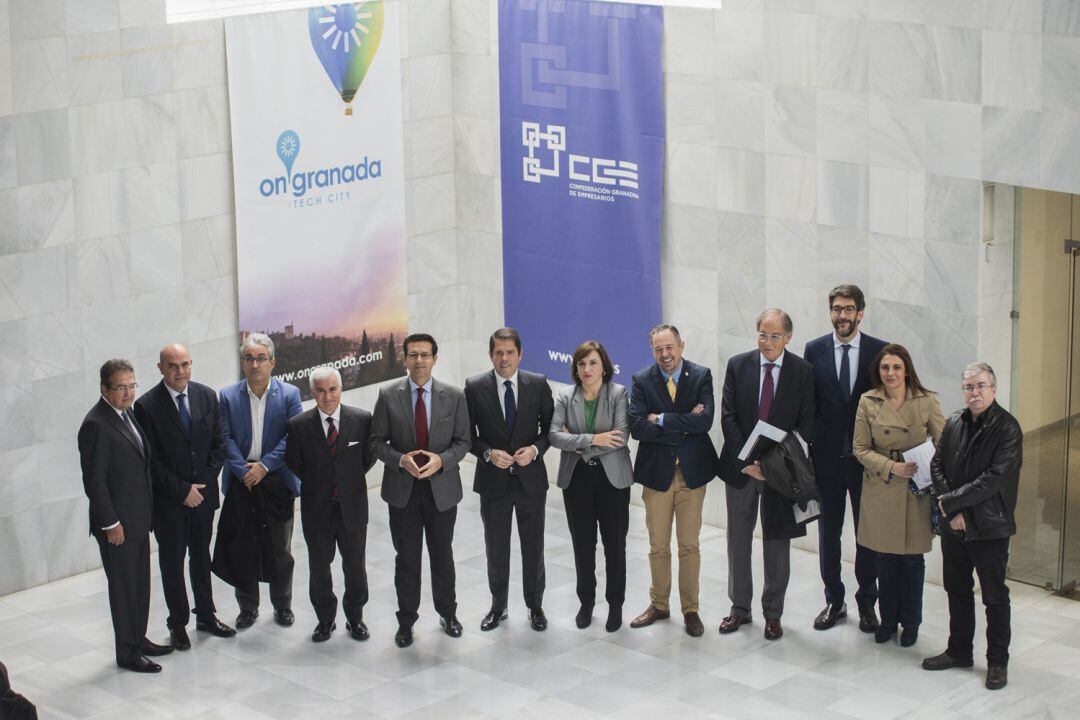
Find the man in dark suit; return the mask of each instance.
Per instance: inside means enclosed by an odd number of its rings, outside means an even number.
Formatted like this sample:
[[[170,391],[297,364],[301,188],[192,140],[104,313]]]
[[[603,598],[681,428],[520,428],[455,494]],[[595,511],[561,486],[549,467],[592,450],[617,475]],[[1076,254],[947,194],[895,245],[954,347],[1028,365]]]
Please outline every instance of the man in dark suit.
[[[336,550],[340,550],[345,584],[343,603],[347,629],[354,640],[367,640],[370,632],[363,620],[363,609],[369,597],[365,560],[368,513],[366,473],[375,462],[368,449],[371,413],[341,404],[342,384],[340,373],[335,369],[322,366],[311,373],[309,380],[316,407],[291,418],[288,424],[286,455],[288,467],[301,481],[301,517],[309,560],[309,595],[319,621],[311,637],[316,643],[328,640],[335,629],[338,602],[333,590],[331,566]]]
[[[699,615],[700,531],[706,486],[715,476],[716,450],[708,434],[714,420],[714,393],[711,371],[682,358],[685,345],[675,325],[659,324],[650,331],[650,343],[656,363],[633,375],[629,414],[632,436],[639,441],[634,471],[635,481],[643,486],[642,495],[650,541],[650,606],[630,624],[632,628],[644,627],[670,616],[668,604],[672,581],[671,564],[671,532],[674,523],[679,551],[679,594],[686,632],[693,637],[700,637],[705,629]]]
[[[299,481],[285,464],[287,421],[302,411],[299,388],[271,377],[276,362],[274,342],[263,333],[250,333],[241,345],[241,367],[246,379],[220,390],[220,411],[225,439],[225,471],[222,478],[222,491],[228,506],[228,494],[232,487],[249,490],[263,482],[289,492],[294,499],[300,493]],[[283,627],[291,626],[295,619],[291,608],[294,561],[291,551],[293,528],[292,498],[285,509],[286,519],[269,516],[269,535],[275,570],[274,579],[269,583],[275,621]],[[235,594],[240,610],[236,620],[236,629],[244,629],[253,625],[258,616],[260,593],[258,581],[249,587],[236,587]]]
[[[807,342],[803,357],[814,367],[816,410],[811,452],[820,499],[821,513],[818,523],[820,572],[825,588],[826,606],[813,621],[815,629],[824,630],[833,627],[839,619],[846,616],[845,588],[841,575],[841,541],[847,497],[850,496],[854,527],[858,528],[863,469],[851,452],[856,412],[861,395],[870,388],[870,365],[886,343],[860,332],[859,327],[864,315],[865,301],[862,291],[856,285],[840,285],[829,292],[830,319],[835,332]],[[855,596],[860,616],[859,628],[864,632],[874,632],[878,624],[874,607],[877,599],[875,553],[856,543],[855,572],[858,588]]]
[[[151,449],[148,439],[131,413],[137,387],[133,366],[126,360],[112,359],[100,367],[101,398],[84,418],[78,433],[78,443],[84,489],[89,501],[90,534],[97,540],[108,585],[109,602],[114,631],[117,666],[138,672],[158,673],[162,667],[147,658],[172,652],[172,647],[154,644],[146,638],[150,597],[150,561],[149,534],[152,528],[152,477],[150,461]]]
[[[437,359],[437,343],[431,335],[418,333],[407,336],[402,346],[409,377],[381,388],[374,408],[370,442],[373,456],[385,463],[380,496],[388,503],[390,529],[395,552],[395,583],[398,601],[396,644],[404,649],[413,643],[412,627],[418,618],[422,553],[425,535],[430,562],[433,600],[443,630],[451,637],[461,637],[462,627],[456,616],[455,572],[452,547],[457,505],[463,497],[458,465],[471,448],[468,411],[463,391],[435,380],[430,376]]]
[[[189,556],[191,581],[195,602],[196,628],[220,637],[232,637],[236,631],[217,620],[212,590],[210,548],[215,510],[219,507],[218,477],[224,460],[224,439],[221,428],[217,394],[209,387],[190,380],[192,361],[187,349],[181,344],[169,344],[160,351],[158,367],[164,380],[139,398],[134,407],[136,417],[149,439],[154,487],[154,530],[158,543],[160,573],[169,615],[167,621],[172,646],[179,651],[191,648],[186,628],[191,612],[184,575],[184,557]]]
[[[545,505],[548,481],[542,457],[550,445],[548,437],[554,406],[553,397],[545,376],[521,370],[522,348],[519,332],[511,328],[500,328],[489,339],[489,354],[494,370],[467,379],[464,390],[469,413],[473,453],[477,458],[473,490],[480,494],[481,516],[484,526],[489,588],[492,596],[491,609],[481,622],[481,631],[494,630],[507,616],[512,518],[516,513],[522,558],[522,581],[530,625],[534,630],[543,631],[548,625],[542,606],[545,583],[544,547]]]
[[[782,636],[781,618],[790,571],[790,538],[805,535],[805,528],[796,523],[792,503],[767,485],[759,463],[746,463],[738,458],[747,439],[760,419],[783,431],[797,431],[805,439],[812,436],[814,415],[813,368],[800,357],[784,352],[793,332],[791,318],[783,311],[772,307],[761,313],[756,321],[758,349],[737,355],[728,361],[723,391],[721,421],[724,443],[718,464],[718,475],[726,483],[727,539],[731,612],[721,623],[719,632],[727,634],[751,621],[752,582],[751,555],[753,535],[760,509],[764,553],[764,584],[762,600],[766,639],[775,640]]]

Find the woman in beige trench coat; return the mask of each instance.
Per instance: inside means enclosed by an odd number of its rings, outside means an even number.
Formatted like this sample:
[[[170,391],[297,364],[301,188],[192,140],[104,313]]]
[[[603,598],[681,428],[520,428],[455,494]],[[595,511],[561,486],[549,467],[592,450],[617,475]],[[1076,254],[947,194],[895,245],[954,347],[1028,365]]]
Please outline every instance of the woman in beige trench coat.
[[[925,442],[928,436],[937,444],[944,425],[944,418],[936,395],[921,385],[907,350],[896,343],[885,346],[871,365],[871,389],[861,397],[857,412],[853,441],[853,453],[865,469],[856,542],[876,552],[881,621],[874,637],[878,643],[885,643],[902,623],[901,646],[910,646],[916,642],[922,617],[922,603],[925,568],[924,555],[932,547],[931,500],[929,494],[915,495],[909,489],[909,484],[917,469],[916,463],[904,463],[902,453]]]

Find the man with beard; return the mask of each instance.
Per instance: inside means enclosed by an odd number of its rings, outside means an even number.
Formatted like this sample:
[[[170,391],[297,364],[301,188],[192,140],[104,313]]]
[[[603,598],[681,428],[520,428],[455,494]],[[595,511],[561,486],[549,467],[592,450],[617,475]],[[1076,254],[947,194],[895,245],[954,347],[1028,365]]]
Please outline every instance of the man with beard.
[[[814,621],[814,629],[827,630],[846,615],[845,590],[841,575],[841,537],[844,524],[846,498],[850,496],[854,525],[858,528],[863,469],[852,453],[852,442],[856,412],[861,395],[870,388],[870,364],[887,343],[860,332],[859,327],[864,316],[865,300],[862,291],[856,285],[842,284],[831,290],[828,297],[830,317],[834,332],[807,342],[803,358],[813,365],[816,400],[816,411],[811,452],[820,499],[821,515],[818,523],[820,572],[825,588],[826,605]],[[859,628],[864,632],[874,632],[878,623],[874,607],[877,599],[875,557],[873,551],[856,544],[855,572],[858,588],[855,596],[859,611]]]

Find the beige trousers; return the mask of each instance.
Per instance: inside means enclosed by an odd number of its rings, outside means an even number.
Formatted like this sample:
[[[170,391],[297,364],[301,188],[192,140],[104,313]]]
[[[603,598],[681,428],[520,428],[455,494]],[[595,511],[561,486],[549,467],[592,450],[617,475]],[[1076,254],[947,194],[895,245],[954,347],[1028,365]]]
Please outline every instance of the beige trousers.
[[[652,583],[650,590],[651,603],[659,610],[668,611],[672,581],[671,558],[671,537],[674,522],[679,560],[679,593],[682,613],[699,612],[699,583],[700,563],[699,540],[706,485],[692,490],[686,486],[680,467],[676,467],[673,480],[667,491],[661,492],[645,487],[641,493],[646,512],[646,522],[650,543],[649,557]]]

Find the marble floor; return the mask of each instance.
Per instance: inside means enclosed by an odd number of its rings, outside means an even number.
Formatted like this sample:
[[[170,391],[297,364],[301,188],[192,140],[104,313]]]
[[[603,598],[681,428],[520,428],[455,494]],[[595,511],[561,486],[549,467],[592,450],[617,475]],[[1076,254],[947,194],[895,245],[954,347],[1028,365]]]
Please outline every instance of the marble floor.
[[[103,574],[97,571],[0,598],[0,659],[10,667],[14,688],[37,703],[41,718],[238,718],[242,720],[320,718],[598,718],[827,718],[831,720],[911,718],[1080,718],[1080,604],[1025,585],[1013,584],[1013,645],[1009,687],[996,693],[984,690],[983,644],[977,645],[975,669],[928,673],[919,668],[920,658],[943,650],[947,617],[945,596],[938,586],[927,585],[920,641],[912,648],[876,644],[850,620],[825,633],[812,630],[811,620],[822,604],[816,555],[794,550],[782,640],[764,641],[761,619],[730,636],[720,636],[715,629],[727,609],[723,530],[707,526],[702,536],[702,616],[708,629],[704,638],[689,638],[675,619],[640,630],[603,631],[604,606],[598,606],[592,628],[576,630],[573,560],[559,491],[549,494],[546,611],[552,624],[544,634],[529,630],[517,582],[511,587],[510,620],[492,633],[482,633],[477,625],[489,606],[477,496],[468,492],[459,510],[455,547],[462,639],[441,635],[426,589],[414,646],[404,651],[394,647],[393,559],[384,506],[373,491],[368,562],[372,599],[364,614],[373,636],[364,644],[348,639],[342,622],[331,641],[317,645],[309,640],[316,620],[306,601],[306,556],[297,527],[296,626],[278,628],[266,615],[235,639],[223,640],[192,632],[193,650],[164,657],[162,675],[142,676],[115,668]],[[643,510],[632,506],[626,616],[631,617],[647,605],[648,572]],[[164,604],[155,572],[150,638],[166,640]],[[220,616],[231,624],[236,606],[227,587],[216,585]]]

